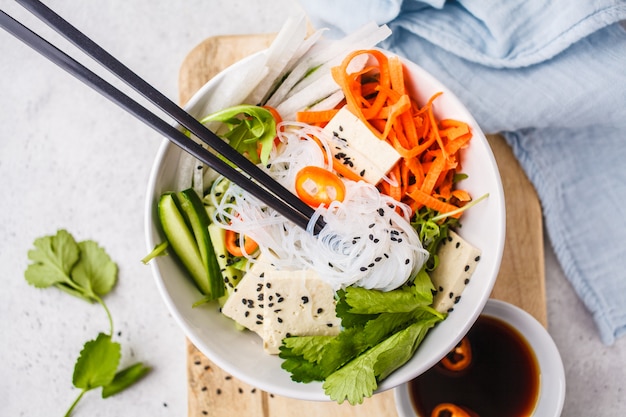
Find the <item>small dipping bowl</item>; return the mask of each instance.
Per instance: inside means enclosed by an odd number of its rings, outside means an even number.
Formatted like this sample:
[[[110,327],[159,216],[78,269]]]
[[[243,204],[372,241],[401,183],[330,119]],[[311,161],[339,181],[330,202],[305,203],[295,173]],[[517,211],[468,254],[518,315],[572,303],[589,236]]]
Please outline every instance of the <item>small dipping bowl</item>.
[[[466,371],[454,372],[447,371],[439,364],[415,379],[395,388],[394,394],[399,417],[431,417],[431,415],[420,413],[419,409],[432,408],[433,397],[437,397],[436,403],[446,402],[455,403],[454,398],[447,399],[445,393],[446,382],[458,389],[460,384],[471,381],[463,394],[471,396],[472,402],[482,403],[488,410],[500,401],[507,403],[511,398],[493,398],[494,392],[507,393],[502,397],[526,396],[525,412],[516,411],[506,414],[509,410],[502,406],[493,414],[502,417],[557,417],[561,415],[565,394],[565,375],[562,361],[556,345],[544,327],[533,317],[523,310],[511,304],[490,298],[475,325],[468,331],[468,339],[476,338],[476,345],[472,360],[477,362],[470,365]],[[502,371],[502,366],[495,363],[504,359],[512,362],[511,370],[522,366],[525,372],[527,368],[536,369],[524,373],[534,373],[534,387],[530,388],[531,393],[520,394],[525,389],[508,390],[509,384],[519,383],[520,376],[517,371],[512,371],[513,375],[502,375],[495,376],[497,372],[486,372],[490,367]],[[519,356],[523,356],[524,348],[532,363],[522,365],[522,359],[498,354],[492,356],[480,355],[495,346],[495,350],[509,344],[497,338],[508,334],[512,344],[516,339],[521,342]],[[436,384],[441,390],[431,394],[429,398],[416,398],[424,393],[426,384],[432,388]],[[476,404],[472,410],[481,417],[489,417],[485,410],[481,411]],[[457,406],[472,408],[467,404],[461,404],[457,397]],[[517,350],[513,347],[505,349],[512,352]],[[492,333],[487,332],[489,328],[497,330]],[[481,349],[481,343],[489,347]]]

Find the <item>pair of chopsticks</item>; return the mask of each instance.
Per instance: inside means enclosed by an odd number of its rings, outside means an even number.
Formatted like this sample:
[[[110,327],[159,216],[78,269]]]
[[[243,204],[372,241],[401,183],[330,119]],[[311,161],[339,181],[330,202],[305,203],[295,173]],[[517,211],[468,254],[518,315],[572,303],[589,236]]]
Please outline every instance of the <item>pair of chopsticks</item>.
[[[153,113],[22,24],[0,10],[0,26],[20,40],[157,131],[175,144],[278,212],[298,226],[315,234],[319,233],[325,223],[321,217],[314,224],[310,225],[314,210],[285,188],[265,172],[242,155],[189,114],[107,52],[92,40],[38,0],[15,0],[21,5],[76,46],[95,61],[108,70],[192,133],[213,150],[213,152],[189,138],[179,130]]]

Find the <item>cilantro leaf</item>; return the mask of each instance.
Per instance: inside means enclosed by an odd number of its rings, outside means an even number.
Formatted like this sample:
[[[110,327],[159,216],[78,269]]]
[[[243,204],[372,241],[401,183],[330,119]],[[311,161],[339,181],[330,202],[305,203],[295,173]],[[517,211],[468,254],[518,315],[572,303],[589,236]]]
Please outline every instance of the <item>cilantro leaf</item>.
[[[115,284],[117,276],[117,266],[111,259],[107,253],[94,241],[89,240],[78,243],[81,255],[79,260],[72,270],[71,275],[73,281],[83,288],[88,296],[102,296],[110,292]]]
[[[103,333],[99,333],[96,339],[89,341],[85,344],[75,365],[73,376],[73,383],[75,387],[85,390],[90,390],[94,388],[110,384],[114,379],[121,355],[121,348],[120,344],[112,341],[111,336]]]
[[[297,353],[297,346],[294,352],[289,344],[281,346],[279,355],[283,360],[281,367],[291,374],[291,379],[296,382],[308,383],[314,381],[322,381],[326,377],[322,373],[320,368],[314,361],[310,361],[304,358],[301,354]],[[287,338],[298,343],[300,337]]]
[[[368,321],[374,319],[378,314],[359,314],[351,312],[352,308],[346,301],[345,296],[345,290],[341,290],[337,292],[338,298],[335,309],[337,317],[341,319],[342,326],[345,328],[356,327],[361,327],[365,325]]]
[[[378,385],[377,381],[387,376],[410,359],[429,328],[434,324],[435,320],[415,323],[391,336],[348,363],[327,377],[323,385],[326,394],[332,399],[340,404],[347,400],[351,405],[360,404],[365,397],[371,397]]]
[[[28,257],[33,263],[29,265],[25,273],[25,277],[28,283],[38,288],[45,288],[59,284],[71,284],[70,273],[74,265],[78,262],[80,255],[80,250],[78,245],[72,236],[65,230],[59,230],[55,236],[47,236],[36,239],[34,242],[35,249],[28,251]]]
[[[429,305],[432,301],[432,293],[429,289],[424,291],[422,286],[406,285],[397,289],[385,292],[377,290],[371,290],[360,287],[350,287],[346,288],[345,300],[350,307],[349,312],[360,314],[373,314],[386,312],[390,313],[409,312],[420,306]]]
[[[143,363],[139,362],[116,373],[112,381],[103,387],[102,392],[102,397],[107,398],[116,394],[124,390],[132,385],[145,376],[151,369],[151,368],[144,365]]]

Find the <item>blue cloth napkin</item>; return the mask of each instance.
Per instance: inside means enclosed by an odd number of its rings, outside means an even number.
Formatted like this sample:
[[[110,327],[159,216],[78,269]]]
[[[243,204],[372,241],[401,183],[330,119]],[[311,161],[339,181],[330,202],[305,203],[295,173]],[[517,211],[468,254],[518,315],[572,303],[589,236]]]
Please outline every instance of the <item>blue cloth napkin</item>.
[[[626,1],[516,0],[499,1],[471,0],[446,1],[386,0],[300,0],[314,26],[331,28],[331,36],[347,33],[370,21],[388,25],[394,34],[380,46],[408,58],[420,65],[449,87],[471,111],[485,132],[503,134],[535,187],[541,200],[546,228],[558,259],[568,279],[594,318],[602,341],[608,345],[626,333],[626,31],[623,25],[626,18]]]

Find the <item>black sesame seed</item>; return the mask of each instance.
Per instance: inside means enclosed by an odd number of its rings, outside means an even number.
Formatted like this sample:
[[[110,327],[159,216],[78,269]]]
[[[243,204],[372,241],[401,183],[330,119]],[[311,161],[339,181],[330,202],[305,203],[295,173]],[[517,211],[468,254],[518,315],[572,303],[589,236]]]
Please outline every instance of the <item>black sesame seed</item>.
[[[339,125],[341,126],[338,127],[339,131],[343,132],[344,129],[343,126]]]
[[[218,388],[216,391],[217,395],[221,395],[222,391],[222,390]]]
[[[318,308],[317,311],[318,315],[319,314],[323,313],[323,309],[322,308]]]
[[[261,321],[257,320],[255,323],[258,325],[262,325],[264,323]]]
[[[195,365],[200,365],[201,363],[201,361],[199,360],[197,360],[195,361],[194,362]]]
[[[256,316],[259,320],[263,320],[263,316],[261,314],[257,314]]]
[[[225,375],[225,380],[231,380],[232,378],[232,376],[228,375],[226,377]]]
[[[267,283],[266,284],[266,288],[271,288],[271,283],[269,282]]]
[[[439,286],[438,290],[441,292],[445,289],[441,286]]]
[[[365,175],[365,169],[363,169],[363,170],[359,172],[359,176],[362,177]]]
[[[247,300],[244,298],[242,298],[242,304],[246,305],[247,304]]]
[[[461,297],[462,296],[457,296],[456,298],[455,296],[454,303],[456,304],[460,301]]]
[[[249,311],[245,311],[244,316],[245,317],[249,317],[250,312]]]
[[[282,318],[278,317],[277,318],[278,323],[282,323],[283,322]]]
[[[208,388],[205,386],[204,385],[201,389],[201,391],[207,391]]]
[[[454,309],[455,308],[450,307],[447,311],[447,313],[451,313]]]
[[[452,299],[454,297],[454,293],[452,292],[449,293],[449,298]]]
[[[380,257],[377,257],[375,258],[375,262],[380,262],[382,259],[382,257],[378,256]]]
[[[260,301],[263,301],[264,299],[264,294],[262,293],[260,293],[257,298],[259,302]]]
[[[464,280],[465,285],[469,284],[470,280],[471,279],[467,278]]]
[[[405,265],[408,265],[410,263],[410,259],[407,258],[405,261]]]
[[[238,388],[238,392],[241,394],[243,394],[243,389],[242,388]]]
[[[373,240],[374,243],[378,243],[380,240],[377,238]]]
[[[458,248],[460,247],[461,243],[459,242],[457,242],[455,246],[455,248],[459,249]]]
[[[378,210],[378,214],[381,216],[384,216],[384,212],[385,213],[383,208],[379,208]]]
[[[370,263],[368,266],[368,268],[373,268],[371,267],[375,266],[375,263]]]
[[[303,304],[307,304],[309,302],[309,298],[307,296],[303,296],[301,297]]]
[[[280,303],[284,301],[284,298],[283,297],[279,297],[277,300],[278,303]]]
[[[465,272],[467,272],[470,268],[469,264],[468,266],[467,264],[464,269]]]
[[[372,224],[369,224],[368,228],[373,228],[375,225],[375,223],[370,223]]]
[[[480,261],[480,255],[478,256],[476,256],[474,260],[477,262]]]
[[[331,323],[327,323],[327,327],[332,328],[333,326],[333,324]]]
[[[368,268],[366,267],[360,267],[360,271],[365,272],[363,271],[367,271]]]

